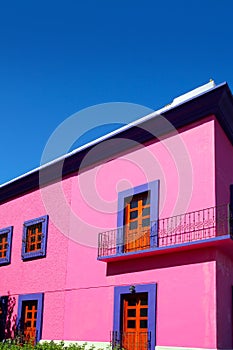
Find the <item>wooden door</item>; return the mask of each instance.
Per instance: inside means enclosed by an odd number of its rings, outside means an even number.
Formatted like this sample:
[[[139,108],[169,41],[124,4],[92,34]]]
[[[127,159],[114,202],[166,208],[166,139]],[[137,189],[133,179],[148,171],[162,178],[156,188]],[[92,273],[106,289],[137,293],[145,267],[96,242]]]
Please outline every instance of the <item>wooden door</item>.
[[[148,350],[148,293],[142,293],[140,294],[134,294],[125,296],[123,303],[123,320],[122,343],[122,347],[126,350]]]
[[[23,321],[24,329],[23,327],[24,336],[24,340],[33,344],[35,343],[36,339],[36,331],[37,311],[37,301],[35,300],[33,301],[26,301],[23,306]]]
[[[125,242],[124,251],[129,252],[146,249],[150,247],[150,192],[143,192],[145,193],[133,196],[130,201],[126,199],[125,206]]]

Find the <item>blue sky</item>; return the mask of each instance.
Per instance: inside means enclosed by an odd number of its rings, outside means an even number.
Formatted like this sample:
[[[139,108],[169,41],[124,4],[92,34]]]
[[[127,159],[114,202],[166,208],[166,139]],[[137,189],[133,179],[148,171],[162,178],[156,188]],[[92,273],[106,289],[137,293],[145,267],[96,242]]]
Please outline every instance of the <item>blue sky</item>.
[[[32,1],[27,0],[23,1],[10,0],[1,3],[0,14],[0,71],[1,161],[0,184],[39,166],[45,144],[56,127],[72,114],[92,105],[117,101],[134,103],[157,109],[170,102],[175,97],[207,82],[212,77],[217,84],[226,80],[233,91],[233,47],[232,43],[233,33],[232,15],[233,11],[233,0],[200,0],[189,2],[181,0],[173,1],[102,0]],[[80,120],[84,125],[86,120]]]

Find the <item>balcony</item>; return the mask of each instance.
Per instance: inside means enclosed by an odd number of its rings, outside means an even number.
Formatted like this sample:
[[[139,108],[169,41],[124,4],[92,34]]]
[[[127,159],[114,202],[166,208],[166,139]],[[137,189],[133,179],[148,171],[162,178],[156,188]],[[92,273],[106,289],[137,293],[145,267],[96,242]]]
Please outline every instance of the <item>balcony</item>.
[[[151,350],[151,332],[120,332],[114,331],[112,332],[111,333],[111,345],[112,349],[119,349],[132,350]]]
[[[232,217],[232,211],[228,205],[208,208],[171,217],[161,219],[151,222],[149,227],[140,227],[135,230],[131,230],[126,226],[107,231],[99,234],[98,241],[98,260],[109,261],[114,259],[128,257],[132,255],[138,255],[143,253],[144,256],[149,255],[153,252],[186,246],[202,244],[208,242],[215,242],[222,239],[231,237]]]

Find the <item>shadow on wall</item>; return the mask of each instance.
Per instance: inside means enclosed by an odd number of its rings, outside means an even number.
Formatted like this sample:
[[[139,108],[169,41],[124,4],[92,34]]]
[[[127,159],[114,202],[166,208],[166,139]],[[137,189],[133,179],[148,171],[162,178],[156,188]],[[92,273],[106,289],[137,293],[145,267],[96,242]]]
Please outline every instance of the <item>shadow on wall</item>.
[[[152,270],[168,268],[176,266],[181,266],[200,263],[204,262],[213,261],[216,259],[216,249],[198,249],[194,251],[184,251],[176,252],[168,254],[154,256],[150,257],[146,257],[142,259],[138,259],[126,260],[122,261],[110,262],[107,264],[106,273],[107,276],[111,276],[128,273],[138,272]]]
[[[10,295],[10,293],[8,290],[8,294],[9,295],[0,297],[0,341],[4,340],[5,339],[10,339],[14,338],[17,326],[16,321],[17,323],[17,316],[14,312],[14,310],[16,302],[16,298]]]

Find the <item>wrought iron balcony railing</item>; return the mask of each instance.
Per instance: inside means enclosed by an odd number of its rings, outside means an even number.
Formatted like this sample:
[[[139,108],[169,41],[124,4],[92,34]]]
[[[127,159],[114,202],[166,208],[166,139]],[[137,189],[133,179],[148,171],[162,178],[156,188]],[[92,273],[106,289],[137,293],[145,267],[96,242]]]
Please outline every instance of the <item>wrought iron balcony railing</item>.
[[[112,332],[111,333],[111,346],[113,350],[117,349],[122,350],[120,349],[129,350],[151,350],[151,332],[122,332],[114,331]]]
[[[148,250],[159,247],[163,247],[181,244],[191,242],[211,239],[212,238],[231,234],[232,222],[232,211],[228,205],[224,205],[217,207],[213,207],[183,214],[168,218],[159,219],[150,223],[150,227],[138,227],[137,229],[131,230],[126,226],[107,231],[99,234],[98,241],[98,256],[99,258],[143,250]]]

